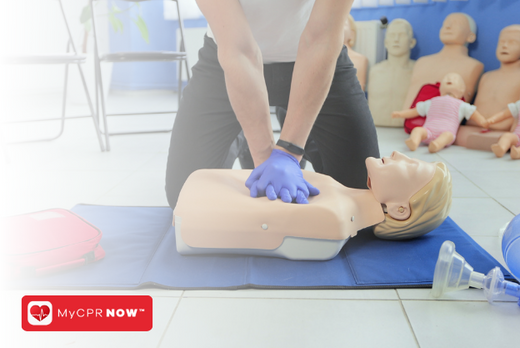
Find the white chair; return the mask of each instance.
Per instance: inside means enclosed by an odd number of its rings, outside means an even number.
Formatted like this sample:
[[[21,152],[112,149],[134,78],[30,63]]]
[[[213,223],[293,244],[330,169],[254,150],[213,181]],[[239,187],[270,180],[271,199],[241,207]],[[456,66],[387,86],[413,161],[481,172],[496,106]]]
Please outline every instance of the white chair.
[[[118,133],[109,133],[107,121],[107,116],[123,116],[165,113],[165,112],[132,113],[116,114],[106,114],[106,102],[104,99],[104,95],[100,64],[103,62],[120,63],[127,62],[174,61],[179,62],[178,77],[178,101],[180,104],[182,85],[182,72],[184,67],[189,81],[190,75],[185,46],[184,25],[181,16],[178,0],[170,0],[175,2],[179,21],[180,39],[179,51],[151,51],[115,52],[104,54],[100,54],[98,47],[94,5],[95,0],[89,0],[90,4],[93,28],[96,74],[96,109],[99,114],[99,103],[101,106],[101,118],[103,121],[105,140],[107,151],[110,150],[109,135],[120,135],[149,133],[170,132],[172,128],[147,131],[141,131]],[[123,0],[130,2],[141,2],[150,0]],[[178,110],[173,110],[167,113],[176,113]]]
[[[85,62],[86,56],[78,54],[72,38],[70,29],[61,0],[58,0],[59,5],[68,36],[68,40],[66,53],[40,55],[31,55],[5,56],[0,58],[0,64],[33,65],[65,64],[65,74],[62,101],[62,108],[61,117],[57,118],[37,119],[31,120],[3,122],[5,126],[8,124],[47,121],[61,121],[60,125],[60,129],[57,135],[50,137],[46,137],[32,140],[11,142],[8,144],[44,141],[50,141],[58,138],[63,134],[66,118],[67,91],[68,85],[68,69],[70,64],[75,64],[78,68],[79,72],[87,100],[90,112],[88,117],[92,117],[99,144],[101,151],[106,151],[104,146],[99,125],[99,120],[94,110],[81,65]],[[73,119],[78,117],[69,117]]]

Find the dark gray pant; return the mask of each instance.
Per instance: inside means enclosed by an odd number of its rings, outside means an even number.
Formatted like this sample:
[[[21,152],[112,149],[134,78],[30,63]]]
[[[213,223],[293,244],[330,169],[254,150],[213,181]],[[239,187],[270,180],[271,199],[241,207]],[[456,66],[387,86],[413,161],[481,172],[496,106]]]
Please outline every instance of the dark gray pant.
[[[217,46],[211,38],[205,37],[204,46],[199,52],[199,60],[193,68],[193,76],[184,91],[172,132],[166,175],[166,192],[170,207],[175,207],[182,186],[189,175],[195,170],[205,168],[223,168],[231,145],[242,129],[233,111],[226,91],[224,74],[217,57]],[[322,173],[329,175],[342,184],[354,188],[366,188],[367,174],[364,160],[370,156],[379,157],[377,137],[374,125],[365,96],[356,77],[356,71],[344,48],[339,56],[332,84],[328,95],[311,131],[307,144],[312,142],[317,151],[309,151],[310,162]],[[294,63],[264,64],[264,73],[270,105],[287,108]]]

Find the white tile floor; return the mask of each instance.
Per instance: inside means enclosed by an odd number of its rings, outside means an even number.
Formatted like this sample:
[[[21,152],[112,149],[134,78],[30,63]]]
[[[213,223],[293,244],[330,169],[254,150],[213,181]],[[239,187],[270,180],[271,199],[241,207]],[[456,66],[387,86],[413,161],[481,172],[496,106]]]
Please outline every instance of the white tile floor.
[[[490,306],[480,290],[468,290],[446,294],[442,300],[433,300],[428,289],[386,290],[330,290],[298,291],[294,290],[190,291],[173,291],[149,289],[136,291],[40,291],[36,294],[150,294],[154,299],[154,327],[150,332],[118,333],[75,333],[25,332],[20,328],[20,297],[36,292],[4,292],[0,309],[1,326],[0,346],[5,347],[172,347],[480,347],[515,345],[520,341],[520,306],[508,299]],[[2,216],[56,207],[70,208],[77,203],[119,205],[167,206],[163,187],[169,134],[154,134],[111,137],[112,151],[103,153],[99,150],[90,119],[68,120],[64,136],[51,142],[7,146],[2,161]],[[491,152],[474,151],[454,146],[432,156],[424,146],[412,153],[404,145],[405,133],[400,129],[379,128],[378,132],[381,154],[388,155],[396,149],[410,156],[431,161],[440,160],[448,164],[453,176],[453,206],[450,217],[503,264],[497,231],[520,212],[520,189],[517,184],[520,173],[520,161],[513,161],[506,157],[498,160]],[[160,92],[134,95],[110,95],[110,106],[113,111],[164,110],[176,108],[176,96],[168,93]],[[9,118],[27,114],[48,115],[59,110],[59,96],[49,95],[10,99]],[[112,130],[123,130],[172,126],[173,115],[151,116],[110,119]],[[32,131],[5,129],[6,138],[46,131],[47,125],[39,124]],[[69,107],[72,114],[85,114],[85,105],[74,104]]]

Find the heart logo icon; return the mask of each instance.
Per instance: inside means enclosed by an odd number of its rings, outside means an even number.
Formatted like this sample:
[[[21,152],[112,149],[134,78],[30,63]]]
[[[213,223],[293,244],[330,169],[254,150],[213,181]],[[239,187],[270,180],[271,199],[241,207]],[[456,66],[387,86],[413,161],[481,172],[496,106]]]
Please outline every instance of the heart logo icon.
[[[49,307],[47,305],[37,306],[39,305],[35,305],[30,308],[30,313],[33,317],[39,321],[41,321],[47,317],[49,315],[50,311]]]

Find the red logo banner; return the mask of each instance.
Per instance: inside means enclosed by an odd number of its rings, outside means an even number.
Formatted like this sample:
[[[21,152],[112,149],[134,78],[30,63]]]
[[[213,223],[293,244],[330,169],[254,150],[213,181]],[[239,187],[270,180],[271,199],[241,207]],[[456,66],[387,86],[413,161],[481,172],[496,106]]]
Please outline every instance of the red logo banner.
[[[153,299],[147,295],[115,296],[49,295],[51,296],[23,296],[22,301],[22,328],[26,331],[150,331],[153,326]]]

